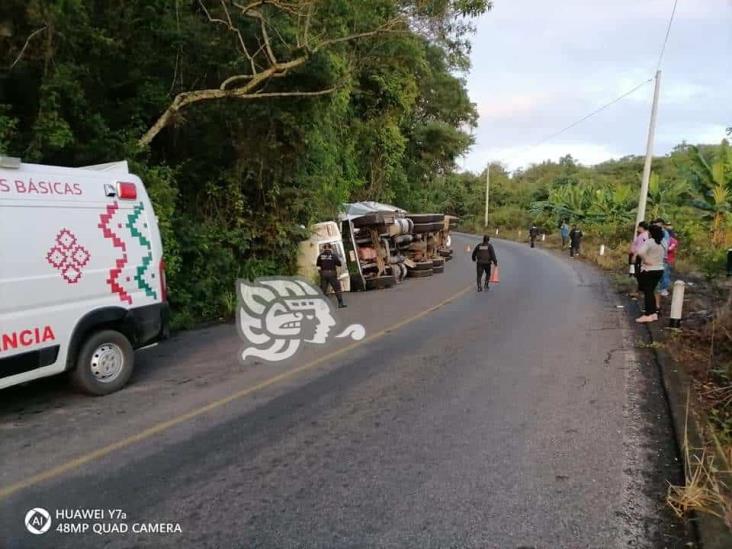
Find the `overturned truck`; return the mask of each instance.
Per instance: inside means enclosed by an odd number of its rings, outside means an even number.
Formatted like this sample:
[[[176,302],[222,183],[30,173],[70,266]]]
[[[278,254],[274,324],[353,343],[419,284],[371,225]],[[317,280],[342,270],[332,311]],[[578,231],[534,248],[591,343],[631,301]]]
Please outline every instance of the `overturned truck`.
[[[388,288],[400,283],[406,278],[420,278],[442,273],[446,262],[452,258],[450,231],[457,225],[458,217],[441,214],[412,214],[393,206],[370,202],[346,204],[340,220],[340,237],[333,235],[333,225],[328,225],[329,241],[339,238],[341,245],[334,248],[342,250],[345,263],[341,277],[349,279],[344,286],[352,291]],[[301,274],[314,276],[314,261],[326,240],[318,241],[317,235],[324,232],[318,223],[313,229],[314,238],[301,245]]]

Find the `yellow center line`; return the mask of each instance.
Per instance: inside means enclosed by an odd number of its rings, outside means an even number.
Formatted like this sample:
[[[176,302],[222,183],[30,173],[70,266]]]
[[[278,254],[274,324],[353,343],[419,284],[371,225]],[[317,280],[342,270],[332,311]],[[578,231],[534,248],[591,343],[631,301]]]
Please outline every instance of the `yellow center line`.
[[[72,470],[134,444],[152,437],[173,427],[221,407],[231,402],[248,396],[255,392],[318,366],[325,362],[381,337],[421,318],[460,297],[470,290],[473,286],[468,286],[437,304],[417,314],[396,323],[360,341],[353,343],[296,368],[287,371],[247,388],[165,421],[157,423],[147,429],[125,438],[82,455],[8,486],[0,489],[0,501],[22,490],[60,476]]]

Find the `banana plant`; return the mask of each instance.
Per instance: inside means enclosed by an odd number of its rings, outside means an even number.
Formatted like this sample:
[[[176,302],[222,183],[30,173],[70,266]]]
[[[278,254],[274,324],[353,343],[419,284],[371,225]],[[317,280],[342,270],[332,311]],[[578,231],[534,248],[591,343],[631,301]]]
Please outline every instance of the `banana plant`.
[[[578,185],[568,185],[556,186],[550,189],[546,200],[538,201],[533,202],[530,207],[530,213],[535,216],[544,213],[550,214],[556,218],[568,218],[580,220],[584,219],[592,202],[592,189],[582,183]]]
[[[634,206],[635,192],[629,185],[615,185],[597,189],[594,194],[594,200],[588,211],[588,218],[595,222],[606,225],[622,225],[631,221],[634,215]]]
[[[687,181],[681,180],[662,181],[657,173],[652,173],[649,181],[648,204],[647,214],[649,219],[673,217],[674,212],[678,209],[678,205],[690,198],[692,189]]]
[[[702,217],[711,222],[712,242],[713,246],[721,246],[725,244],[727,233],[726,228],[728,216],[732,210],[732,152],[727,141],[723,139],[715,159],[710,163],[697,147],[691,147],[692,151],[694,182],[699,192],[699,197],[691,203],[702,213]]]

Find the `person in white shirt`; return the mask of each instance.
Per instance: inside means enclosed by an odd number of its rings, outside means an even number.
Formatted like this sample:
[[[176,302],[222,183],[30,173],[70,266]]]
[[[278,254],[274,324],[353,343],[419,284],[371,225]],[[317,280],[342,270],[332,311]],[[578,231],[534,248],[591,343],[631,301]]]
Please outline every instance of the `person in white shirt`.
[[[637,253],[641,260],[641,266],[638,280],[640,288],[644,295],[644,302],[645,306],[644,315],[636,319],[636,322],[643,323],[653,322],[658,320],[658,311],[655,296],[655,290],[664,272],[664,259],[666,251],[662,244],[664,236],[662,228],[656,225],[651,225],[649,229],[650,237],[640,248]]]

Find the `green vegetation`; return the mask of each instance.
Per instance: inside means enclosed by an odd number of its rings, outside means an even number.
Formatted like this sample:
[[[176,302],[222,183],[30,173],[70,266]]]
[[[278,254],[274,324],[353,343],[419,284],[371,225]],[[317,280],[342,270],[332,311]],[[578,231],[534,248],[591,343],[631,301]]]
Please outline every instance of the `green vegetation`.
[[[230,314],[232,279],[294,271],[295,247],[310,222],[331,218],[343,201],[366,199],[393,202],[414,211],[442,211],[462,216],[465,228],[483,229],[483,176],[456,172],[455,160],[468,150],[477,114],[460,76],[468,67],[470,19],[490,9],[490,0],[373,0],[271,0],[246,3],[216,0],[103,2],[88,0],[7,0],[0,8],[0,152],[32,161],[73,166],[128,159],[147,184],[161,222],[173,305],[179,326]],[[535,221],[551,231],[564,216],[582,224],[586,234],[612,242],[626,242],[631,233],[642,158],[629,157],[587,168],[567,156],[556,163],[547,162],[510,174],[498,164],[491,167],[491,227],[522,228]],[[710,275],[722,269],[723,246],[729,242],[732,162],[728,145],[716,146],[680,146],[671,154],[655,161],[647,212],[671,219],[682,239],[682,255]]]
[[[0,7],[0,152],[36,162],[74,166],[128,159],[148,186],[162,225],[172,302],[178,326],[231,313],[231,286],[235,278],[294,271],[295,247],[308,223],[332,217],[341,202],[357,199],[392,201],[412,210],[430,206],[432,182],[453,173],[456,159],[468,150],[477,115],[459,75],[468,68],[470,19],[490,9],[490,0],[272,0],[241,3],[229,0],[135,0],[124,2],[84,0],[5,0]]]
[[[569,154],[556,162],[545,162],[510,174],[500,165],[491,165],[491,200],[489,220],[489,229],[525,229],[532,223],[536,223],[550,233],[555,232],[562,219],[579,224],[587,237],[594,237],[611,249],[625,249],[633,233],[643,162],[643,157],[632,156],[606,162],[590,167],[580,166]],[[659,217],[672,222],[682,244],[679,253],[681,268],[697,270],[711,278],[723,274],[726,248],[732,241],[732,152],[726,140],[719,145],[679,145],[668,155],[654,159],[647,206],[647,220]],[[485,173],[477,176],[463,174],[443,177],[441,190],[435,194],[434,202],[447,211],[453,210],[462,217],[465,229],[483,231]]]

